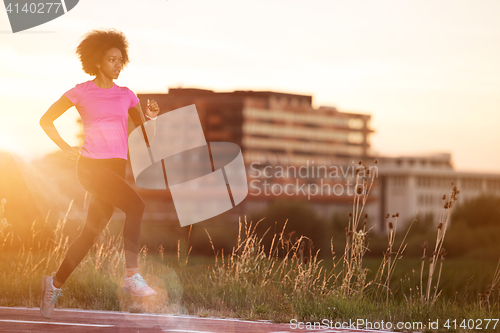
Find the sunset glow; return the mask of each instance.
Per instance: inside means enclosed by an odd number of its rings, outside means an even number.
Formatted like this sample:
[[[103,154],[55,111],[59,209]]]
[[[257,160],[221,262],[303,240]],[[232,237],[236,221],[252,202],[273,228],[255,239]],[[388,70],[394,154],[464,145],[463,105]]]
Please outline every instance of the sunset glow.
[[[0,37],[0,97],[4,106],[0,114],[3,125],[9,121],[10,137],[29,157],[58,149],[46,137],[38,125],[38,119],[55,100],[76,84],[92,78],[82,72],[74,50],[82,35],[91,29],[113,27],[124,32],[129,37],[131,62],[120,75],[117,84],[130,87],[136,93],[167,92],[169,87],[192,87],[217,91],[262,90],[312,95],[314,106],[333,106],[344,112],[357,112],[372,115],[371,127],[376,131],[371,137],[372,152],[387,155],[451,153],[456,169],[498,171],[500,153],[491,150],[491,144],[500,140],[496,125],[500,120],[500,62],[500,20],[500,2],[483,0],[480,5],[472,1],[381,1],[361,3],[350,1],[287,1],[287,7],[281,1],[191,1],[189,5],[180,1],[150,1],[146,7],[141,1],[102,1],[95,11],[96,2],[84,1],[63,17],[27,31],[14,34],[3,33]],[[71,140],[75,137],[77,112],[73,111],[61,119],[61,134]],[[10,30],[6,14],[1,12],[0,31]],[[136,20],[137,15],[148,20]]]

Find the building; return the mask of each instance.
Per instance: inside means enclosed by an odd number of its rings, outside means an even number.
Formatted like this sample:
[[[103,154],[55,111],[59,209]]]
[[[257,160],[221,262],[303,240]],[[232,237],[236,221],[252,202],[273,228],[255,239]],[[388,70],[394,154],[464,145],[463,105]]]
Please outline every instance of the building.
[[[386,231],[385,215],[399,213],[400,225],[406,225],[414,218],[431,221],[436,225],[443,210],[443,194],[449,195],[452,181],[460,190],[459,203],[483,194],[500,195],[500,174],[491,174],[454,171],[450,154],[390,157],[370,155],[369,135],[374,132],[370,128],[370,115],[342,112],[333,107],[312,108],[312,96],[263,91],[214,92],[210,90],[171,88],[167,94],[138,94],[141,101],[156,99],[163,113],[195,103],[207,142],[222,141],[235,143],[241,147],[247,171],[249,186],[249,194],[243,203],[230,211],[236,216],[261,210],[278,198],[308,200],[318,214],[327,219],[335,213],[344,213],[352,209],[352,194],[354,190],[355,170],[359,159],[369,163],[378,158],[375,184],[371,190],[365,210],[370,216],[369,222],[374,231]],[[147,203],[146,220],[150,223],[162,223],[176,220],[175,208],[169,191],[147,190],[136,187]],[[129,180],[133,183],[132,174],[129,170]],[[129,130],[134,129],[130,121]]]
[[[138,94],[140,100],[154,99],[159,105],[162,113],[195,103],[207,142],[223,141],[235,143],[241,148],[247,170],[250,187],[250,193],[240,206],[232,210],[236,214],[246,213],[264,208],[275,199],[282,198],[297,198],[309,200],[319,214],[327,218],[340,206],[349,204],[352,198],[348,193],[354,190],[353,182],[355,165],[361,159],[367,159],[370,154],[369,135],[374,132],[369,127],[370,115],[342,112],[333,107],[320,107],[316,109],[312,107],[312,96],[263,91],[249,91],[215,92],[210,90],[170,88],[167,94]],[[335,177],[334,168],[338,171]]]
[[[378,201],[372,203],[368,209],[376,218],[376,226],[379,231],[385,230],[385,215],[399,213],[399,219],[405,226],[415,217],[419,220],[431,220],[436,226],[440,215],[444,212],[443,208],[445,201],[443,195],[449,200],[452,187],[451,182],[460,190],[457,204],[484,194],[500,195],[500,174],[475,173],[471,172],[459,172],[454,170],[450,154],[440,154],[440,155],[393,157],[379,157],[378,180],[379,185],[375,190]]]

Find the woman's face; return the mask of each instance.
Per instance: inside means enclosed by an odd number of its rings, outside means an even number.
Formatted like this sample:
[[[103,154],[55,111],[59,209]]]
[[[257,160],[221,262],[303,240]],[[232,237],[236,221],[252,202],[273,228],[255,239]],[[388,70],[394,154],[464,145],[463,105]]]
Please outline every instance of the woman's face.
[[[101,61],[98,65],[98,69],[102,72],[103,75],[112,80],[117,79],[123,67],[123,62],[122,55],[121,51],[117,48],[111,48],[106,52]]]

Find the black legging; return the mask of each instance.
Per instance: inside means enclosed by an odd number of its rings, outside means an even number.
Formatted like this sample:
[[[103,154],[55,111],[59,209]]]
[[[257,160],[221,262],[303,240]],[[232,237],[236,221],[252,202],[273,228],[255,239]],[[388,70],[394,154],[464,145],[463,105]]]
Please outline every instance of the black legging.
[[[117,207],[126,213],[123,235],[124,239],[125,259],[127,268],[138,268],[138,259],[141,225],[145,204],[139,194],[125,181],[126,169],[126,159],[92,159],[80,156],[77,165],[77,174],[80,184],[92,195],[88,210],[86,222],[81,233],[70,246],[66,255],[56,275],[57,281],[64,283],[75,268],[79,265],[111,218],[115,207]]]

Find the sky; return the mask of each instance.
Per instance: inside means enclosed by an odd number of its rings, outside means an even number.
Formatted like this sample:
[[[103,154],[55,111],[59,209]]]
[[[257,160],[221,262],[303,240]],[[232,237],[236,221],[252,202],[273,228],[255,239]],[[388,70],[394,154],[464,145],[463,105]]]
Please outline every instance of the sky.
[[[129,40],[130,63],[115,82],[138,93],[166,93],[169,87],[202,88],[216,91],[263,90],[311,95],[314,107],[333,106],[340,111],[371,114],[370,126],[376,132],[370,137],[373,153],[390,156],[450,153],[456,170],[500,173],[500,150],[494,147],[500,140],[500,44],[500,0],[311,0],[307,1],[289,0],[81,0],[76,7],[61,17],[23,32],[12,33],[5,9],[0,12],[0,149],[8,149],[26,159],[39,157],[58,148],[44,133],[38,123],[41,116],[66,90],[92,78],[82,71],[75,49],[84,33],[97,28],[113,28],[123,31]],[[78,112],[73,107],[54,123],[68,144],[76,145]]]

